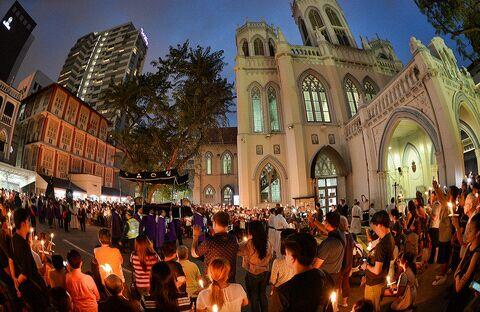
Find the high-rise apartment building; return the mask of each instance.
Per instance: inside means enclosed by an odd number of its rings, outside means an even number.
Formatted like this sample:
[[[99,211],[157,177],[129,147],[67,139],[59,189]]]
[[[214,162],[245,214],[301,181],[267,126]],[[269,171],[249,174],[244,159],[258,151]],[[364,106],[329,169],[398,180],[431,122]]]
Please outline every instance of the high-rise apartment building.
[[[136,29],[133,24],[131,22],[103,31],[90,33],[78,39],[70,51],[58,79],[58,83],[68,89],[100,112],[116,127],[120,121],[118,112],[114,112],[103,106],[102,96],[111,83],[118,84],[131,77],[141,74],[142,69],[147,50],[148,40],[142,29]]]
[[[0,23],[0,49],[1,53],[0,70],[0,80],[10,83],[14,80],[17,72],[34,38],[31,34],[36,25],[35,21],[30,16],[17,0],[14,3],[4,16]]]

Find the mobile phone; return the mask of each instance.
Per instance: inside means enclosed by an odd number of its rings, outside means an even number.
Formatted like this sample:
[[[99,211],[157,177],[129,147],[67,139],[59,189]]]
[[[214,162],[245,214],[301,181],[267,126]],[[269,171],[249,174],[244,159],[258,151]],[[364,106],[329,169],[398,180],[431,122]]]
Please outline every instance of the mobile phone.
[[[480,293],[480,283],[477,281],[472,281],[470,285],[470,288]]]

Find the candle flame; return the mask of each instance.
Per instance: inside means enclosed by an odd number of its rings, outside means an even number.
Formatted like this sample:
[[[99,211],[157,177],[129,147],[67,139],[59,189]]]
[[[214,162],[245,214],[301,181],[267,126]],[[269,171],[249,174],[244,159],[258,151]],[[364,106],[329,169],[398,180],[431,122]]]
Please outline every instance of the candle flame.
[[[38,238],[37,234],[36,236],[35,234],[34,239],[37,240]]]
[[[215,303],[212,307],[212,312],[218,312],[219,310],[218,311],[218,307]]]
[[[113,271],[111,266],[107,263],[99,266],[108,274],[106,275],[108,275],[112,273],[112,271]]]
[[[204,282],[201,278],[199,281],[199,286],[202,288],[204,288]]]
[[[41,241],[42,248],[44,246],[45,242],[46,241],[42,240]]]
[[[330,296],[330,299],[333,305],[335,303],[337,299],[337,295],[335,291],[333,291]]]
[[[8,211],[7,215],[10,219],[11,215],[11,211]]]
[[[34,228],[32,226],[29,231],[31,232],[29,233],[33,233],[34,232]]]
[[[244,236],[243,239],[244,242],[247,242],[248,240],[247,236]]]
[[[52,240],[54,236],[54,233],[51,233],[50,236]]]

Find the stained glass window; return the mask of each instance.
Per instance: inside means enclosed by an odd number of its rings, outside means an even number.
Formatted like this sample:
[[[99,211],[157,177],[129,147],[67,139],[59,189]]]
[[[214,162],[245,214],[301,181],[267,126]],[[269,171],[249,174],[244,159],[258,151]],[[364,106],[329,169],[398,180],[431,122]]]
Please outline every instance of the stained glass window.
[[[227,153],[224,154],[222,158],[222,173],[225,174],[231,174],[232,172],[232,158],[231,154],[227,152]]]
[[[212,154],[209,152],[208,151],[205,155],[206,169],[206,173],[207,175],[211,175],[212,173]]]
[[[350,111],[350,117],[354,116],[357,112],[358,111],[359,95],[358,90],[354,83],[349,79],[347,78],[345,81],[345,90]]]
[[[281,191],[280,178],[275,168],[269,163],[264,167],[261,173],[259,182],[260,192],[260,202],[281,202]]]
[[[230,186],[226,186],[223,191],[223,204],[228,205],[232,205],[233,203],[233,191],[231,187]]]
[[[367,81],[365,81],[364,86],[366,100],[368,101],[372,100],[375,96],[377,92],[375,88],[371,82]]]
[[[312,75],[308,75],[303,81],[302,85],[307,121],[310,122],[331,122],[328,103],[325,89],[318,79]]]
[[[335,165],[328,156],[324,154],[320,154],[317,158],[315,166],[315,176],[316,178],[323,177],[336,176],[337,174],[337,170]]]
[[[252,96],[252,100],[253,122],[253,132],[262,132],[263,130],[263,115],[261,102],[260,91],[257,87],[256,87],[252,89],[251,98]]]
[[[272,132],[276,132],[280,131],[280,127],[279,114],[278,110],[276,92],[274,88],[269,86],[268,91],[269,112],[270,114],[270,128]]]

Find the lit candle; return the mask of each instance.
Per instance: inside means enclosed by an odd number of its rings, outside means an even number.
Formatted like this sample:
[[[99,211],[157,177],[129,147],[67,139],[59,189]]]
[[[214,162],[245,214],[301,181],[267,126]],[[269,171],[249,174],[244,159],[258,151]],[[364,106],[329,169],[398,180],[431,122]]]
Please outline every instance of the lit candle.
[[[203,279],[200,279],[199,282],[199,286],[202,288],[204,288],[204,283]]]
[[[36,234],[34,237],[35,240],[38,240],[38,236]]]
[[[475,197],[478,198],[479,196],[478,192],[477,194],[476,192]]]
[[[212,312],[218,312],[219,310],[217,305],[215,303],[212,307]]]
[[[453,204],[452,202],[448,202],[447,204],[449,211],[450,215],[453,215]]]
[[[337,304],[337,295],[335,291],[333,291],[330,296],[330,300],[332,304],[333,311],[337,311],[338,310],[337,307],[336,302]]]
[[[54,233],[51,233],[50,236],[52,244],[53,242]]]
[[[42,238],[41,243],[41,251],[44,251],[44,248],[45,242]]]
[[[111,266],[107,263],[103,265],[100,265],[100,267],[105,271],[107,276],[111,274],[112,272],[113,271]]]
[[[30,231],[30,234],[33,234],[34,230],[34,229],[32,226],[29,231]]]
[[[244,242],[247,242],[248,240],[247,236],[244,236],[243,239]]]

